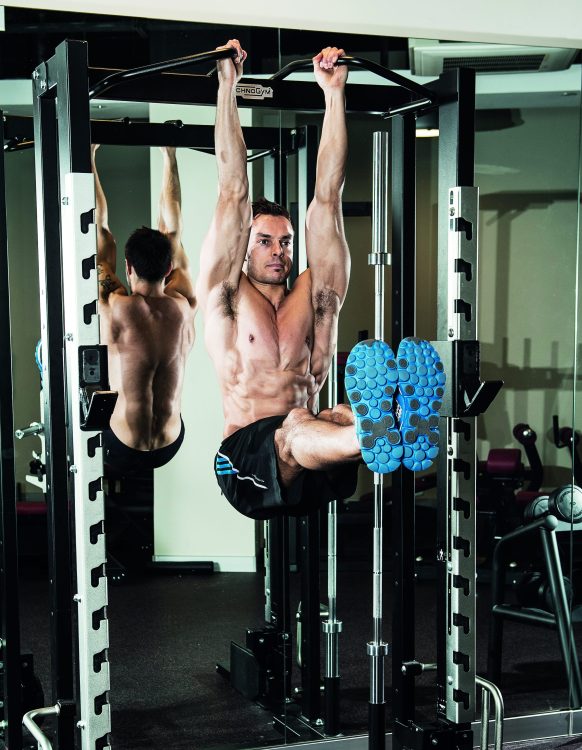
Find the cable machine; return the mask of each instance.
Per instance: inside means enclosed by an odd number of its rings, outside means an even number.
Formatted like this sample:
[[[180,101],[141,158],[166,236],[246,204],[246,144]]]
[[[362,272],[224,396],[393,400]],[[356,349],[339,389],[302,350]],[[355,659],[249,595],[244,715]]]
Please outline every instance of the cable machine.
[[[90,141],[110,143],[141,134],[147,145],[184,145],[186,128],[131,124],[89,124],[90,96],[132,101],[215,105],[216,83],[210,76],[175,74],[166,71],[231,55],[227,49],[107,75],[87,67],[86,43],[66,40],[33,72],[37,179],[43,368],[51,586],[52,706],[45,710],[57,716],[56,748],[108,749],[110,728],[107,599],[100,431],[106,416],[83,408],[79,393],[97,397],[108,390],[105,349],[99,343],[95,262],[94,192],[90,161]],[[415,722],[414,678],[425,666],[414,658],[414,474],[400,471],[394,475],[394,616],[391,642],[394,747],[421,749],[433,745],[471,747],[470,723],[475,713],[474,579],[475,417],[486,409],[501,384],[480,382],[476,303],[477,193],[473,186],[474,74],[465,70],[449,72],[423,87],[370,62],[349,56],[340,62],[365,68],[398,85],[346,87],[347,111],[369,113],[391,118],[393,305],[392,341],[414,334],[415,209],[414,202],[414,115],[428,108],[439,107],[439,272],[438,349],[449,380],[442,412],[439,466],[439,530],[438,707],[435,725],[423,726]],[[385,742],[385,710],[383,660],[390,650],[382,637],[381,566],[382,528],[381,482],[376,480],[374,539],[374,638],[367,647],[371,662],[370,748],[381,750]],[[298,60],[268,80],[242,78],[236,90],[240,106],[321,112],[321,97],[312,83],[284,80],[290,73],[312,63]],[[386,213],[387,139],[384,132],[376,143],[377,177],[375,223]],[[338,679],[335,588],[330,587],[334,612],[328,621],[328,679]],[[377,289],[382,289],[381,267],[387,263],[386,230],[374,224]],[[125,135],[111,141],[97,133],[101,126]],[[3,532],[12,533],[5,521],[9,491],[4,497]],[[6,439],[9,418],[2,413],[2,440]],[[13,712],[7,718],[8,732],[19,717]],[[2,464],[2,481],[11,482]],[[336,562],[333,546],[328,559]]]

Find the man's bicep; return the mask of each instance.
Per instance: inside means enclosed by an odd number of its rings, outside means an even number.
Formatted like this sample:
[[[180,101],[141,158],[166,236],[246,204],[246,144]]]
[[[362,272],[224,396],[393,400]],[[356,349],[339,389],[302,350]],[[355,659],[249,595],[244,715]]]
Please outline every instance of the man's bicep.
[[[203,241],[200,260],[200,270],[197,282],[197,291],[203,305],[211,290],[224,284],[238,288],[246,255],[250,230],[250,205],[247,217],[245,210],[230,210],[219,202],[210,227]]]
[[[314,291],[327,289],[332,290],[338,295],[341,305],[344,301],[348,286],[351,263],[349,248],[345,237],[341,210],[333,206],[320,206],[311,204],[306,226],[306,249],[307,259],[311,272]]]

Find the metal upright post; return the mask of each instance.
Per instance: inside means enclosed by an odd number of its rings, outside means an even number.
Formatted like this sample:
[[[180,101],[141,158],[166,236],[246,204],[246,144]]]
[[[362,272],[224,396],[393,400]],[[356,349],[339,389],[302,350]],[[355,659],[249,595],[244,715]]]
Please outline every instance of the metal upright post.
[[[403,663],[415,660],[415,506],[414,473],[401,468],[392,474],[393,595],[392,660],[392,691],[394,727],[394,744],[397,749],[404,745],[399,729],[415,719],[414,675],[403,669]],[[416,162],[415,121],[412,115],[393,118],[391,131],[392,145],[392,245],[393,261],[392,284],[392,342],[395,349],[402,339],[415,334],[416,209]]]
[[[476,418],[459,415],[455,409],[443,405],[440,432],[438,483],[438,531],[437,554],[439,597],[438,628],[438,717],[449,721],[459,733],[459,748],[472,747],[470,724],[475,715],[475,586]],[[437,334],[438,341],[449,342],[454,353],[447,363],[447,391],[454,402],[454,395],[462,386],[468,358],[478,359],[477,334],[477,254],[478,194],[474,186],[474,106],[475,76],[472,70],[460,69],[443,75],[439,81],[439,91],[457,95],[439,107],[439,173],[438,278],[439,294]]]
[[[101,383],[107,370],[106,353],[100,347],[97,308],[98,287],[95,255],[96,235],[94,220],[95,198],[90,158],[91,141],[89,99],[87,84],[87,48],[84,42],[63,42],[55,51],[58,93],[57,102],[61,199],[61,212],[64,301],[65,349],[71,465],[75,523],[76,589],[74,599],[77,605],[79,704],[81,743],[82,750],[93,750],[97,746],[107,748],[110,729],[108,638],[106,561],[104,525],[103,467],[100,432],[83,424],[79,395],[84,384]]]
[[[0,359],[3,363],[0,369],[0,620],[1,624],[0,639],[0,652],[3,704],[0,712],[3,744],[17,750],[22,746],[22,719],[20,648],[20,621],[19,617],[16,494],[14,463],[14,434],[12,392],[12,366],[8,248],[5,200],[5,185],[4,152],[0,157]],[[0,110],[0,143],[4,144],[3,114]]]
[[[297,645],[301,654],[302,715],[313,724],[319,726],[321,722],[320,630],[321,626],[319,572],[320,512],[317,508],[298,520],[302,551],[301,560],[301,643]],[[318,142],[318,130],[316,126],[307,126],[301,129],[301,139],[298,151],[296,180],[297,188],[297,228],[304,227],[307,210],[314,193]],[[307,258],[305,245],[299,239],[294,248],[294,264],[292,274],[293,279],[307,267]],[[281,178],[288,173],[286,159],[281,172]]]
[[[100,347],[97,308],[96,242],[94,180],[91,172],[87,50],[84,42],[63,42],[57,49],[53,58],[35,70],[35,144],[37,151],[37,175],[43,374],[45,397],[45,426],[51,550],[51,578],[55,609],[53,613],[53,700],[58,705],[58,750],[71,750],[75,745],[74,704],[78,704],[80,739],[82,750],[107,749],[110,728],[107,605],[107,587],[105,573],[104,508],[102,485],[103,467],[99,432],[84,421],[80,393],[85,386],[99,387],[106,378],[106,352]],[[73,658],[72,600],[77,603],[77,656]],[[71,516],[74,520],[75,566],[71,565],[73,546]],[[72,585],[72,571],[76,572],[74,597]],[[78,678],[75,691],[75,665]]]
[[[70,513],[66,407],[65,396],[62,267],[60,240],[60,198],[55,83],[49,79],[49,64],[43,63],[33,72],[34,132],[37,206],[40,309],[42,353],[43,418],[46,452],[46,492],[48,511],[48,557],[51,592],[50,620],[51,626],[51,651],[52,703],[64,701],[73,706],[75,698],[75,672],[73,656],[72,597],[72,546]],[[75,743],[75,729],[71,712],[60,713],[57,725],[57,744],[60,750],[73,750]]]
[[[383,613],[382,594],[383,572],[383,475],[374,472],[374,518],[373,541],[373,640],[368,643],[367,650],[370,660],[369,742],[370,750],[382,750],[385,746],[385,720],[384,659],[388,652],[388,644],[383,641]],[[373,265],[375,270],[375,339],[384,340],[384,266],[391,262],[391,257],[387,250],[388,244],[387,222],[388,166],[388,132],[374,132],[373,216],[373,239],[372,252],[368,258],[369,265]]]

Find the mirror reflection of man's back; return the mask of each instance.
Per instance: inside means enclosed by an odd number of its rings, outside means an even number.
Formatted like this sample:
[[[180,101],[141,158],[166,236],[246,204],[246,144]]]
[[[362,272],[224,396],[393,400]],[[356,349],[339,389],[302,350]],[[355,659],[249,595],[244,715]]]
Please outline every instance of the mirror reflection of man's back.
[[[194,341],[195,300],[188,262],[181,241],[180,186],[174,149],[162,148],[164,163],[157,230],[143,227],[132,233],[125,246],[125,262],[130,295],[115,273],[116,243],[108,227],[107,205],[95,166],[96,146],[92,151],[96,188],[96,218],[98,238],[97,264],[98,268],[101,342],[107,345],[110,387],[119,393],[109,429],[104,432],[104,462],[120,473],[132,473],[165,465],[176,454],[183,440],[184,428],[180,412],[185,363]]]

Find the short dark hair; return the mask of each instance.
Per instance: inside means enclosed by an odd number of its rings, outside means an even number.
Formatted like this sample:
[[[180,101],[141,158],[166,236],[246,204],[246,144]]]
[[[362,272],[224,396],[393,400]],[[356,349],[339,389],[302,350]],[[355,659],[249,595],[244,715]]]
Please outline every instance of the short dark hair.
[[[282,216],[291,222],[291,218],[288,210],[279,204],[268,200],[264,197],[261,197],[252,203],[253,219],[260,215]]]
[[[170,241],[166,235],[157,230],[143,226],[134,231],[127,240],[125,248],[125,258],[134,269],[138,277],[149,282],[157,282],[162,280],[166,275],[172,259],[172,250]]]

